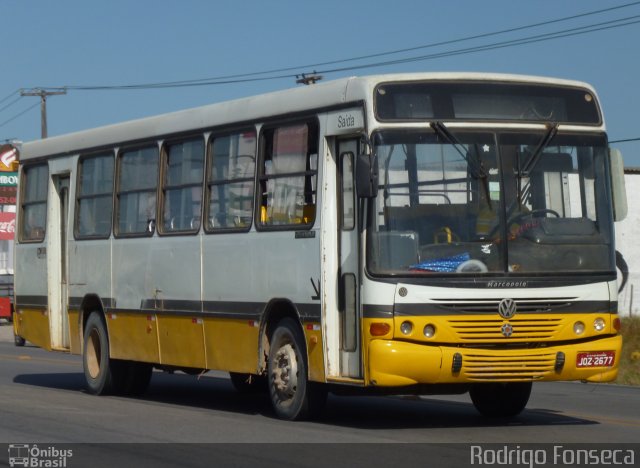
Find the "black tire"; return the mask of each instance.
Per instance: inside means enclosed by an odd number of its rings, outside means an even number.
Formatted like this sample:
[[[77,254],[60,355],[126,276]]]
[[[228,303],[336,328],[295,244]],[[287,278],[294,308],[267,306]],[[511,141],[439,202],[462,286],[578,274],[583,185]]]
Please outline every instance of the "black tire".
[[[124,392],[126,385],[128,370],[126,361],[115,360],[110,358],[107,328],[102,315],[98,312],[92,312],[89,316],[85,325],[83,355],[83,364],[86,386],[89,393],[98,395],[115,394],[120,394]]]
[[[268,361],[268,385],[271,402],[277,416],[282,419],[289,420],[300,420],[314,418],[320,413],[326,402],[327,392],[325,387],[321,384],[307,381],[308,371],[305,345],[303,335],[297,323],[289,318],[285,318],[278,323],[270,338],[270,347]]]
[[[20,336],[14,334],[14,342],[15,346],[20,347],[21,347],[25,346],[26,342],[26,340]]]
[[[259,393],[267,390],[267,380],[264,376],[260,376],[252,374],[229,372],[231,382],[236,391],[240,393]]]
[[[532,382],[515,382],[511,383],[497,383],[477,384],[471,387],[470,392],[471,399],[475,407],[483,416],[490,417],[512,417],[517,415],[523,411],[527,404],[529,399],[532,387]]]

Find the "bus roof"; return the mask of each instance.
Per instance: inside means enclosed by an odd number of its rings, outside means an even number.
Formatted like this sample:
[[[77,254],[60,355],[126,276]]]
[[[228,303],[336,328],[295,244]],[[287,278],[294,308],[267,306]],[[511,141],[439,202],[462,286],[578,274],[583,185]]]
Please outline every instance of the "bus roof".
[[[253,96],[115,124],[25,143],[21,151],[21,161],[52,155],[66,155],[117,144],[123,144],[236,123],[253,121],[300,112],[311,109],[325,108],[359,102],[368,98],[378,83],[397,81],[487,81],[517,83],[531,83],[584,88],[596,96],[595,91],[589,84],[577,81],[535,76],[485,73],[440,72],[436,73],[404,73],[345,78]]]

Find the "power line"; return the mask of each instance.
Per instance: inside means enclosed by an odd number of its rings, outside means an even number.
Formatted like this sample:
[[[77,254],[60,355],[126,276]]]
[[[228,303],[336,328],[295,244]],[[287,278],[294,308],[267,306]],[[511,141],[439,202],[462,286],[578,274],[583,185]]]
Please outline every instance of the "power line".
[[[14,100],[12,101],[8,104],[1,108],[0,107],[0,112],[1,112],[12,106],[14,104],[18,102],[22,97],[23,96],[19,96]],[[3,100],[2,102],[4,102]]]
[[[578,27],[482,45],[417,56],[398,59],[330,69],[318,71],[318,73],[333,73],[422,61],[480,52],[542,42],[628,26],[640,23],[640,14]],[[87,91],[102,91],[175,88],[241,83],[282,79],[295,77],[301,74],[284,74],[265,77],[257,76],[282,71],[299,70],[298,66],[275,70],[193,80],[127,85],[73,86],[66,86],[59,88],[64,90]],[[545,24],[555,23],[578,17],[595,14],[595,11],[573,16],[527,26],[453,40],[391,52],[329,62],[323,64],[333,64],[356,60],[366,57],[382,56],[409,50],[415,50],[450,43],[460,42],[486,36],[501,34],[505,32],[525,29]],[[613,8],[597,11],[601,12],[633,5],[640,4],[640,1]]]
[[[0,104],[1,104],[13,96],[20,91],[19,90],[19,89],[12,92],[1,100],[0,99]]]
[[[447,45],[504,34],[567,21],[579,18],[600,14],[634,6],[640,4],[640,0],[616,6],[555,19],[512,28],[455,39],[407,48],[331,61],[248,73],[187,80],[129,85],[111,86],[107,85],[99,86],[67,86],[67,89],[84,90],[111,90],[134,89],[146,89],[184,87],[191,85],[205,85],[239,83],[262,80],[258,79],[247,79],[252,77],[308,69],[390,55],[409,52],[417,50]],[[264,80],[291,78],[294,74],[287,74],[264,78]],[[346,71],[357,68],[345,67],[337,70]]]
[[[365,64],[357,66],[329,69],[330,70],[319,70],[318,73],[332,73],[399,64],[415,62],[485,51],[511,47],[546,41],[590,33],[594,32],[622,27],[640,23],[640,19],[623,23],[619,22],[630,20],[636,18],[640,18],[640,14],[630,17],[584,26],[563,31],[559,31],[521,38],[484,45],[420,56],[375,63]]]
[[[0,127],[2,127],[21,116],[27,112],[41,104],[37,101],[36,103],[26,109],[18,114],[7,120],[1,123],[0,122]]]
[[[640,141],[640,137],[636,137],[636,138],[623,139],[617,140],[612,140],[608,142],[610,143],[618,143],[629,142]]]
[[[467,37],[385,52],[313,64],[295,66],[249,73],[188,80],[163,82],[129,85],[71,86],[66,86],[67,89],[86,91],[174,88],[196,86],[207,86],[217,84],[243,83],[255,81],[262,81],[295,77],[301,69],[337,64],[390,55],[478,39],[548,25],[626,8],[640,4],[640,1],[634,2],[556,19]],[[423,56],[339,68],[325,71],[325,73],[354,70],[421,60],[425,60],[481,51],[510,46],[522,45],[533,42],[540,42],[544,39],[532,40],[546,36],[553,36],[546,40],[564,37],[568,31],[584,30],[584,34],[614,27],[589,30],[586,29],[613,23],[618,23],[637,17],[633,16],[605,22],[593,24],[571,29],[505,41],[497,43]],[[265,75],[288,72],[298,70],[296,74],[287,74],[256,78]],[[615,27],[627,26],[633,23],[615,25]]]

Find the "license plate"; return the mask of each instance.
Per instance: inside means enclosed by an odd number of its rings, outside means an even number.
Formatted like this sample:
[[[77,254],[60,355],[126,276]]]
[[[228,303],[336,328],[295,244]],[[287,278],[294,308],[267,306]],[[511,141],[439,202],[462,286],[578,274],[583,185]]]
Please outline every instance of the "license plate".
[[[580,368],[597,367],[608,367],[612,366],[615,360],[615,351],[601,351],[599,352],[581,352],[577,353],[576,363],[576,367]]]

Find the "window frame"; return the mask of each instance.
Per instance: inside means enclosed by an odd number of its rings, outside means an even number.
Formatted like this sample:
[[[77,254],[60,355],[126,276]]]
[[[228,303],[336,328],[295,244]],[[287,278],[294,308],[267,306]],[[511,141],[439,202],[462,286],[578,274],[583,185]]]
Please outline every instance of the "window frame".
[[[258,150],[260,141],[260,134],[255,126],[247,126],[221,132],[210,134],[206,145],[206,168],[204,180],[205,187],[204,192],[205,203],[203,220],[205,220],[204,227],[204,231],[208,234],[217,234],[249,232],[255,221],[257,184],[256,177],[259,160]],[[233,179],[227,179],[216,181],[212,181],[211,173],[213,168],[213,145],[216,139],[223,138],[240,134],[246,132],[253,132],[255,136],[255,144],[253,149],[254,165],[252,177]],[[209,220],[211,216],[211,194],[213,186],[218,186],[231,185],[235,183],[250,181],[252,189],[251,204],[251,219],[247,226],[233,227],[210,227]]]
[[[261,231],[300,231],[311,230],[316,223],[319,203],[319,192],[318,178],[320,171],[321,160],[320,153],[320,139],[321,132],[319,119],[315,115],[310,117],[274,122],[264,126],[260,129],[258,163],[256,173],[256,182],[254,215],[256,230]],[[315,195],[315,207],[311,221],[306,223],[294,223],[271,225],[266,224],[262,221],[261,212],[263,205],[263,199],[268,192],[261,187],[269,180],[288,177],[306,177],[315,175],[315,191],[311,192]],[[307,125],[308,129],[305,165],[310,164],[310,155],[317,154],[316,170],[311,169],[297,172],[279,174],[275,177],[265,174],[265,165],[267,150],[267,132],[272,132],[279,128],[293,127]]]
[[[114,196],[113,226],[112,230],[115,238],[137,238],[152,237],[157,230],[156,228],[158,215],[158,191],[160,172],[160,142],[156,140],[147,143],[145,142],[132,146],[127,146],[118,148],[116,156],[116,170]],[[120,232],[118,219],[120,214],[120,196],[124,193],[132,193],[153,192],[149,189],[143,189],[131,190],[124,192],[120,191],[121,181],[122,158],[125,153],[143,150],[149,148],[154,148],[156,152],[157,173],[155,186],[153,190],[155,197],[154,218],[148,222],[150,226],[153,222],[152,228],[144,231],[128,233],[124,233]]]
[[[356,157],[353,151],[346,151],[339,154],[338,183],[339,217],[339,226],[341,231],[349,232],[355,230],[356,226],[356,213],[357,201],[355,183],[355,171]],[[353,217],[349,219],[350,223],[347,223],[346,211],[347,201],[351,204]],[[345,162],[350,159],[351,172],[345,175]],[[346,189],[346,182],[350,182],[351,186],[351,197],[347,198]]]
[[[114,232],[115,194],[115,189],[117,173],[116,170],[116,152],[113,148],[108,150],[92,153],[81,154],[78,160],[77,166],[74,223],[74,240],[92,240],[109,239]],[[96,199],[101,196],[105,196],[105,193],[99,194],[93,194],[89,196],[81,196],[82,188],[82,164],[88,159],[103,157],[110,155],[113,162],[113,177],[110,194],[111,198],[111,211],[109,233],[106,235],[83,235],[79,233],[80,209],[80,200],[90,198]]]
[[[156,218],[155,229],[160,236],[195,235],[199,232],[203,225],[204,201],[204,189],[203,185],[206,178],[207,156],[207,140],[204,134],[192,134],[162,141],[159,156],[159,169],[158,174],[159,180],[157,186],[158,190],[156,206]],[[203,145],[203,153],[202,176],[199,184],[182,184],[174,186],[169,186],[165,184],[168,167],[168,162],[169,158],[168,147],[178,144],[182,144],[198,140],[202,141]],[[199,186],[201,190],[200,201],[200,223],[197,228],[169,230],[164,230],[164,218],[167,188],[176,189],[194,188]]]
[[[47,232],[48,212],[48,201],[49,179],[50,173],[47,161],[42,163],[31,164],[23,166],[21,173],[20,188],[20,199],[19,214],[20,222],[18,227],[19,231],[19,240],[21,244],[34,243],[42,243],[45,241]],[[45,198],[35,200],[25,201],[27,182],[27,172],[37,167],[42,167],[46,168],[46,176],[45,178],[47,182],[45,192]],[[41,237],[26,237],[25,235],[24,224],[26,220],[24,207],[28,205],[30,206],[42,204],[45,206],[44,213],[44,225]]]

